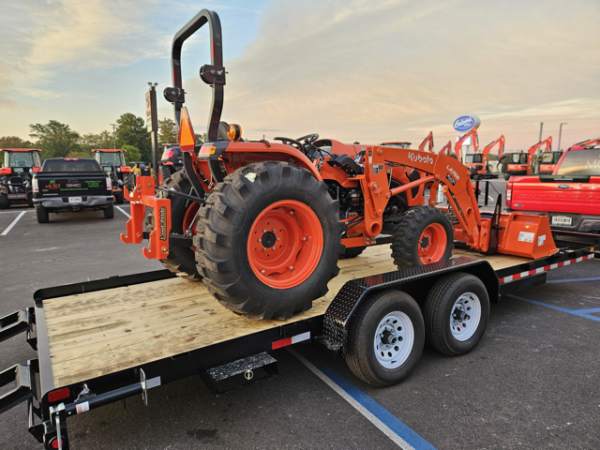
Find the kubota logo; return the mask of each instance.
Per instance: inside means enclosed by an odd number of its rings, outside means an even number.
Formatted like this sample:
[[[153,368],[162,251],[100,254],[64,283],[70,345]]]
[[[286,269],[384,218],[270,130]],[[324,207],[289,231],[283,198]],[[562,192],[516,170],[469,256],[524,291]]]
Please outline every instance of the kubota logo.
[[[410,152],[409,152],[408,156],[409,160],[413,162],[417,162],[427,164],[433,164],[433,158],[426,154],[424,155],[417,154]]]
[[[448,164],[447,169],[453,176],[457,179],[455,180],[459,180],[460,178],[460,177]]]
[[[160,208],[159,215],[159,225],[161,233],[160,239],[164,241],[168,240],[167,239],[166,222],[166,206],[165,208],[164,206]]]

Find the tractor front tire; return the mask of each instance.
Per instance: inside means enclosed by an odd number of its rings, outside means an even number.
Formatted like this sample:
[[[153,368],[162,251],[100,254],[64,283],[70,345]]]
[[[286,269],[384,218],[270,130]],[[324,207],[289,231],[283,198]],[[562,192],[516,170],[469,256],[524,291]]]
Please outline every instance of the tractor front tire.
[[[185,278],[198,280],[202,278],[199,274],[196,265],[194,248],[188,247],[178,247],[172,246],[166,259],[159,260],[168,270]],[[184,235],[187,229],[195,217],[199,207],[199,203],[168,193],[167,196],[171,203],[171,232],[177,234]],[[191,184],[182,171],[178,171],[171,177],[164,180],[162,186],[182,193],[194,195]],[[146,230],[151,232],[154,228],[154,221],[152,209],[146,218]],[[195,228],[192,228],[192,232],[195,233]]]
[[[313,301],[327,293],[327,283],[340,272],[336,262],[345,249],[340,240],[344,227],[339,218],[339,204],[330,197],[326,183],[317,181],[309,171],[287,162],[262,162],[247,165],[230,174],[212,190],[201,210],[195,240],[197,266],[210,293],[230,310],[253,319],[287,319],[297,313],[310,309]]]
[[[453,227],[450,221],[442,211],[434,207],[428,205],[413,208],[406,213],[395,228],[391,245],[393,261],[399,269],[428,264],[448,259],[451,255],[454,241]]]

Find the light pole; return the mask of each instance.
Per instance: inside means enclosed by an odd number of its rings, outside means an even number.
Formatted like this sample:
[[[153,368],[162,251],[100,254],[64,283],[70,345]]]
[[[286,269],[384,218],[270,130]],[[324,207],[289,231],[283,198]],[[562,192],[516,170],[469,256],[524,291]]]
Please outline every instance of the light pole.
[[[567,124],[569,123],[560,123],[559,131],[558,148],[557,150],[560,151],[561,138],[562,130],[562,126]]]
[[[543,122],[541,122],[540,125],[540,130],[539,141],[537,142],[541,142],[542,140],[543,124]]]
[[[116,124],[110,124],[113,128],[113,149],[116,149]]]

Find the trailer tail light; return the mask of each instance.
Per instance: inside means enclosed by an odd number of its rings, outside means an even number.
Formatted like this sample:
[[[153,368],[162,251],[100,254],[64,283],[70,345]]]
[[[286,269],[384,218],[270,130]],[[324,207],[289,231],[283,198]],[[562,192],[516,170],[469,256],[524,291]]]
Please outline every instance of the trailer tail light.
[[[70,395],[70,389],[68,388],[62,388],[48,393],[48,402],[51,403],[55,403],[61,400],[63,400],[69,397]]]
[[[39,187],[38,180],[37,178],[33,178],[32,186],[33,192],[39,192]]]
[[[112,191],[112,182],[110,177],[106,177],[106,181],[107,189],[108,190]]]
[[[57,438],[53,438],[53,439],[50,444],[51,448],[54,449],[59,449],[59,442]],[[64,445],[64,442],[61,438],[61,447],[65,446]]]

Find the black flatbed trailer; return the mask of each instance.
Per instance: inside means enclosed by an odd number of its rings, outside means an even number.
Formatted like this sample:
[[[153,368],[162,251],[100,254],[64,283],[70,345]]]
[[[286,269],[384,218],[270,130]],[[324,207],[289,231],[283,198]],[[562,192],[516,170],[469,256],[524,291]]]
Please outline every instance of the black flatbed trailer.
[[[329,283],[329,294],[313,302],[313,308],[285,321],[255,321],[236,315],[218,304],[201,283],[180,278],[165,270],[77,283],[38,290],[34,295],[34,305],[0,319],[0,342],[24,332],[27,341],[37,352],[37,358],[9,368],[0,373],[0,388],[14,383],[14,389],[0,397],[0,413],[26,401],[29,416],[28,430],[46,448],[69,448],[66,418],[139,394],[147,405],[149,388],[198,374],[214,392],[222,392],[277,372],[276,361],[268,352],[298,342],[311,340],[317,346],[332,354],[347,357],[352,343],[348,340],[361,309],[376,292],[401,291],[411,295],[421,306],[435,282],[460,272],[472,275],[482,281],[492,303],[500,303],[501,296],[544,283],[547,271],[593,258],[595,249],[584,242],[570,242],[552,256],[536,260],[498,254],[486,256],[455,248],[452,260],[396,271],[387,246],[371,246],[358,258],[340,261],[341,273]]]

